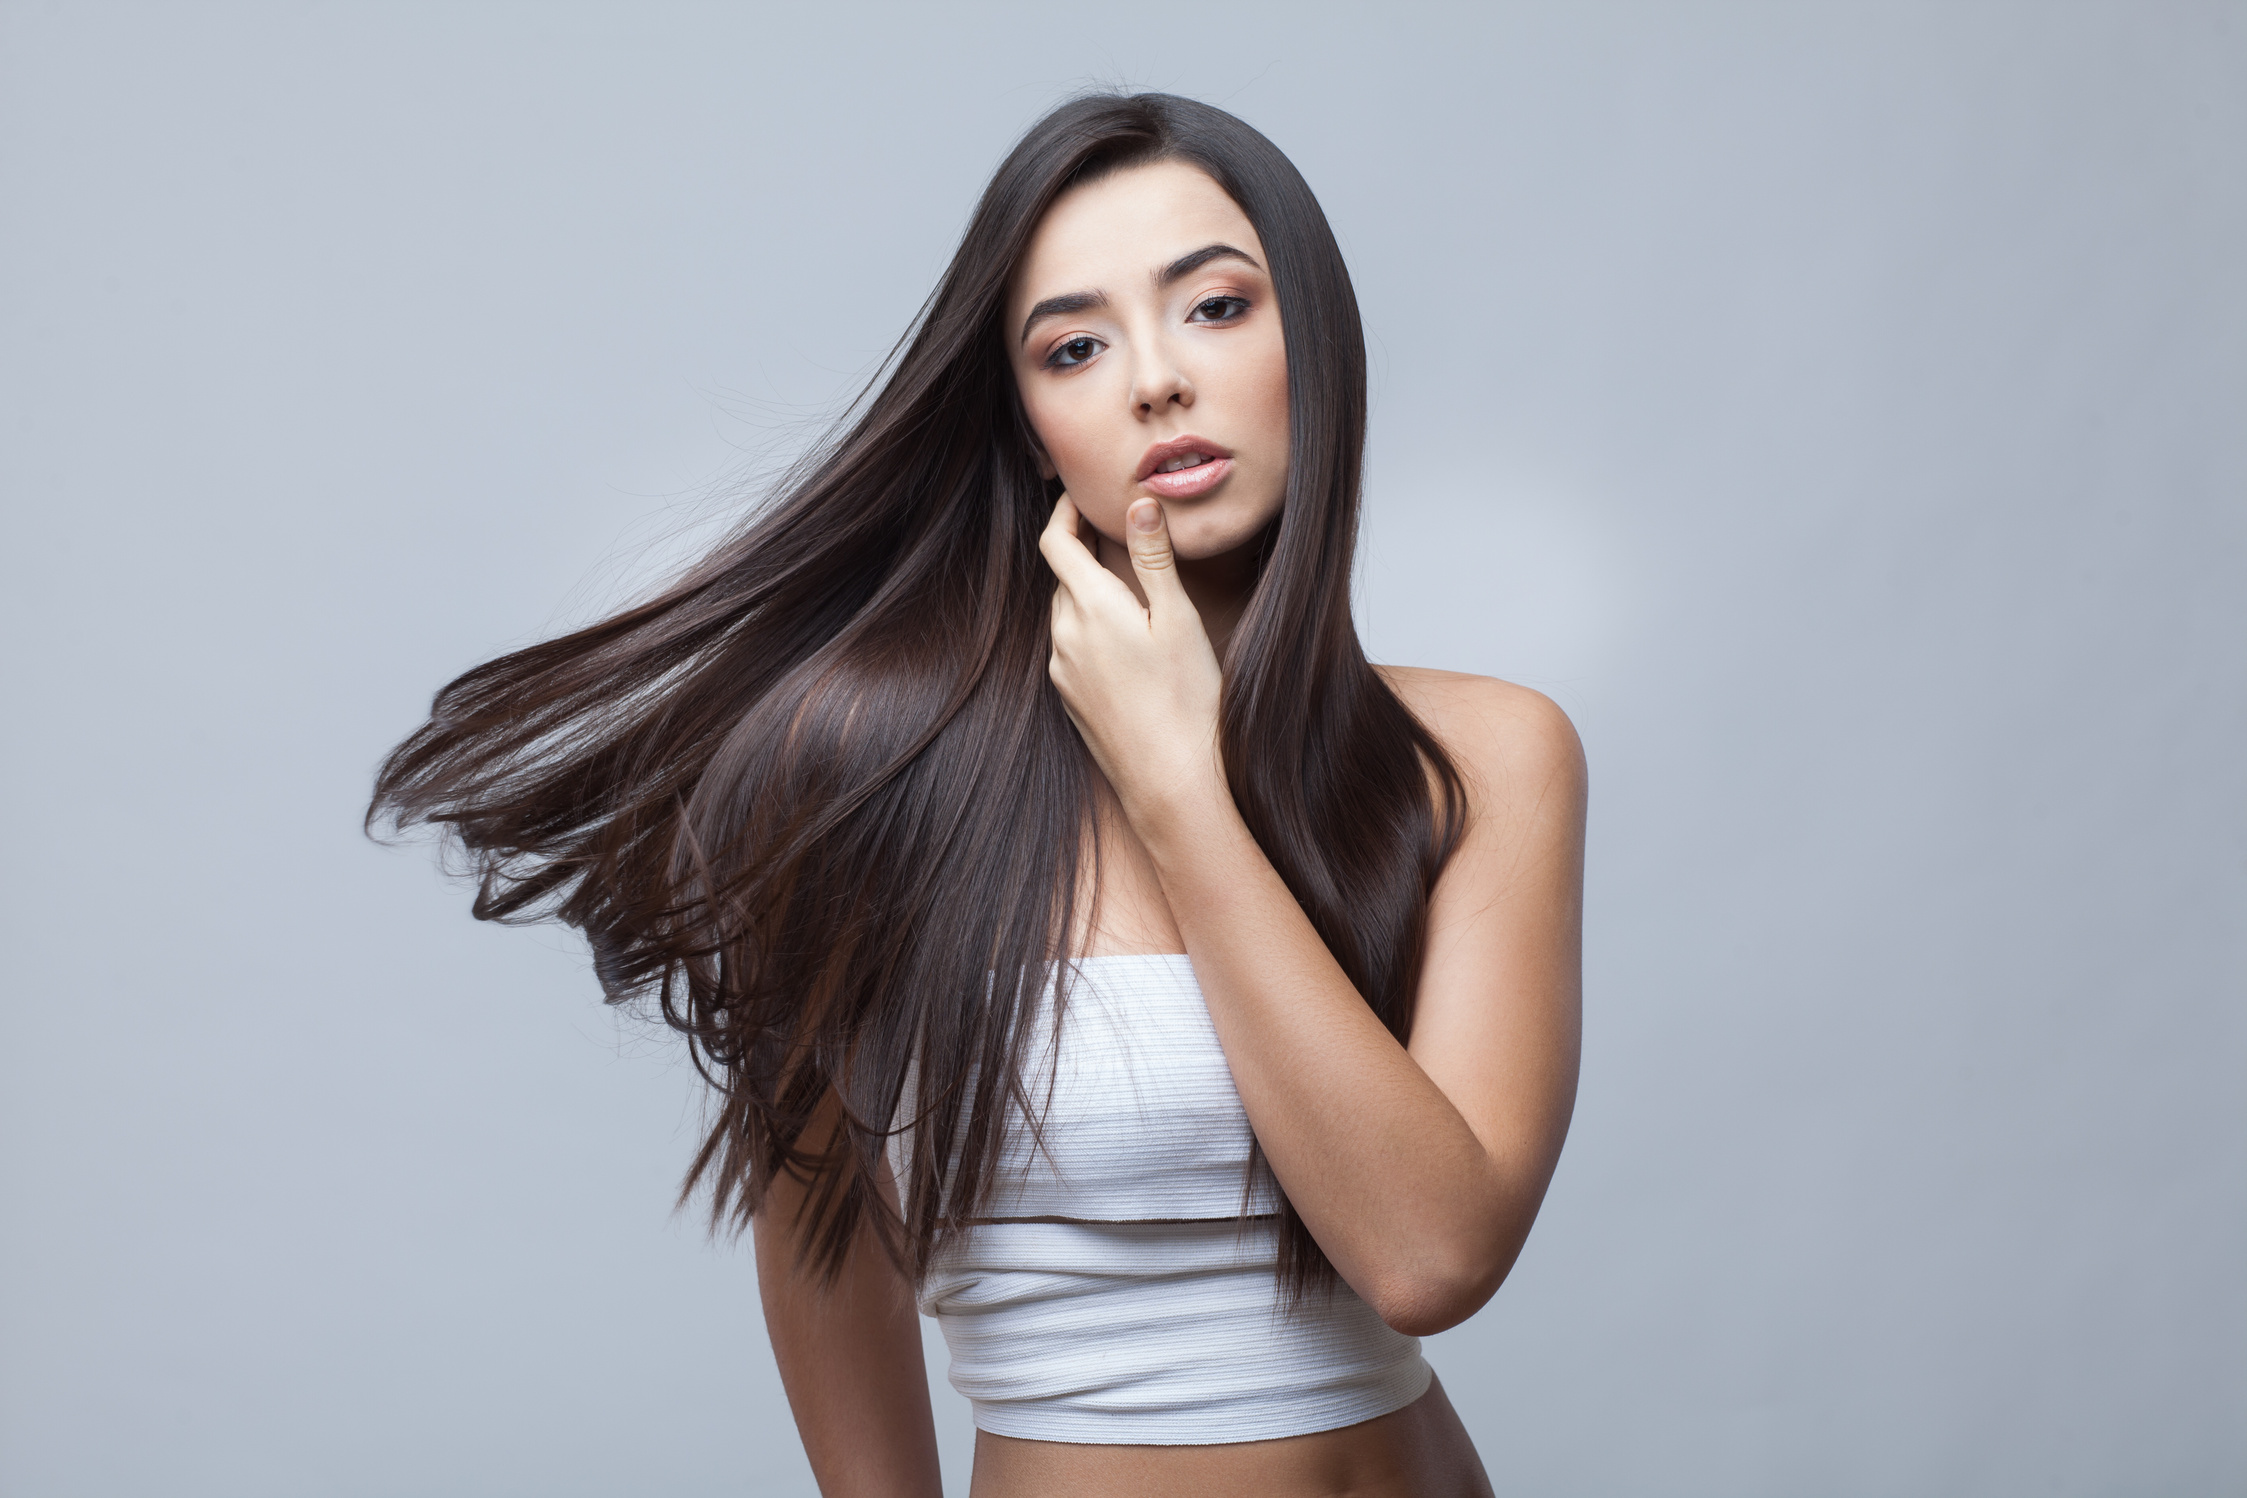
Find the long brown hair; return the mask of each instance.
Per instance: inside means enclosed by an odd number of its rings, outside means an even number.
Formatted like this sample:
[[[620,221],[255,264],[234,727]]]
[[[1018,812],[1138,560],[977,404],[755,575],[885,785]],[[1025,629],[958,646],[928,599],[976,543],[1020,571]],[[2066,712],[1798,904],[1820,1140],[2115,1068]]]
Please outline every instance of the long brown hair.
[[[812,1259],[834,1273],[857,1231],[871,1227],[914,1275],[985,1203],[1006,1131],[1035,1119],[1023,1082],[1027,1021],[1060,974],[1097,824],[1089,758],[1047,676],[1049,575],[1036,546],[1050,506],[999,328],[1009,282],[1044,211],[1068,187],[1130,165],[1175,158],[1203,167],[1237,202],[1265,245],[1287,346],[1292,441],[1284,508],[1260,542],[1261,574],[1224,658],[1223,754],[1245,823],[1362,996],[1400,1040],[1409,1032],[1431,885],[1460,833],[1459,777],[1441,748],[1365,660],[1348,607],[1366,413],[1364,338],[1347,269],[1316,198],[1279,149],[1229,113],[1181,97],[1078,97],[1038,121],[997,169],[940,284],[890,363],[828,440],[738,532],[648,603],[469,671],[437,693],[430,717],[380,767],[368,825],[437,823],[469,857],[480,920],[559,919],[584,931],[609,1001],[651,997],[716,1091],[715,1119],[685,1181],[711,1187],[713,1221],[746,1223],[781,1170],[815,1183],[800,1230]],[[918,1135],[898,1220],[873,1184],[909,1066],[917,1066]],[[1294,1292],[1333,1281],[1326,1259],[1290,1206],[1283,1207],[1281,1278]],[[830,1143],[808,1147],[806,1124],[832,1093],[842,1120]]]

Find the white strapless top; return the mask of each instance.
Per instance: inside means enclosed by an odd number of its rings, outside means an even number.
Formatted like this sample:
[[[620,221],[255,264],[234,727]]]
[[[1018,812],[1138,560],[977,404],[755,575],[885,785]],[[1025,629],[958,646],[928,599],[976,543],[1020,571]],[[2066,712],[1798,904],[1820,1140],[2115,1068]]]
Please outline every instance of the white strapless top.
[[[1267,1171],[1248,1179],[1253,1135],[1189,960],[1184,954],[1082,958],[1076,962],[1057,1038],[1050,988],[1024,1046],[1024,1085],[1029,1097],[1043,1103],[1042,1146],[1017,1119],[997,1170],[992,1196],[981,1215],[993,1218],[1064,1217],[1094,1222],[1229,1218],[1274,1214],[1280,1199]],[[909,1135],[892,1136],[893,1165],[902,1173]],[[900,1116],[910,1118],[917,1094],[910,1076]]]
[[[1266,1171],[1247,1174],[1254,1139],[1189,961],[1183,954],[1079,959],[1057,1030],[1049,993],[1025,1051],[1026,1092],[1043,1105],[1042,1148],[1017,1119],[984,1218],[940,1253],[920,1291],[920,1309],[938,1319],[952,1356],[950,1382],[973,1403],[979,1428],[1021,1438],[1103,1444],[1205,1444],[1266,1439],[1350,1425],[1404,1407],[1424,1393],[1432,1376],[1415,1340],[1391,1330],[1346,1284],[1289,1311],[1275,1281],[1277,1191]],[[903,1175],[912,1140],[904,1131],[892,1138],[893,1165]],[[899,1119],[916,1107],[910,1077]]]

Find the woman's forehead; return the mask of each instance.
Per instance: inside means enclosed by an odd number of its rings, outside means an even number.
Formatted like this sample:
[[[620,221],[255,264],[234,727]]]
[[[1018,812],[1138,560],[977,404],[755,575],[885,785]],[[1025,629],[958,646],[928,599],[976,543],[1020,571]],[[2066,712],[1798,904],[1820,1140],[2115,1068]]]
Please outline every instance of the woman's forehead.
[[[1242,210],[1204,170],[1188,162],[1166,161],[1125,169],[1072,189],[1058,198],[1034,232],[1009,300],[1021,307],[1053,295],[1099,290],[1112,296],[1152,287],[1162,270],[1181,256],[1210,243],[1234,244],[1263,263],[1262,247]]]

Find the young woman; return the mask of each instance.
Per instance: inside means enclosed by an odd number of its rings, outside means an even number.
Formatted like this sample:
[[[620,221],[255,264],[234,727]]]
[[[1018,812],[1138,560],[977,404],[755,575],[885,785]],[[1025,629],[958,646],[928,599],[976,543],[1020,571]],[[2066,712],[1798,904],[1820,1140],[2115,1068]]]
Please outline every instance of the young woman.
[[[1363,339],[1347,271],[1314,196],[1275,146],[1225,112],[1171,96],[1078,98],[1036,125],[997,171],[943,280],[886,378],[764,511],[651,603],[463,675],[383,768],[370,815],[446,826],[475,860],[480,918],[558,917],[585,930],[612,1000],[646,994],[687,1037],[716,1092],[716,1120],[687,1181],[712,1187],[719,1218],[753,1225],[766,1319],[800,1432],[826,1494],[934,1495],[939,1475],[915,1307],[939,1318],[978,1422],[974,1492],[992,1498],[1488,1493],[1482,1466],[1414,1339],[1465,1320],[1491,1297],[1521,1249],[1560,1151],[1576,1083],[1583,768],[1568,721],[1538,693],[1483,678],[1366,663],[1348,609],[1365,411]]]

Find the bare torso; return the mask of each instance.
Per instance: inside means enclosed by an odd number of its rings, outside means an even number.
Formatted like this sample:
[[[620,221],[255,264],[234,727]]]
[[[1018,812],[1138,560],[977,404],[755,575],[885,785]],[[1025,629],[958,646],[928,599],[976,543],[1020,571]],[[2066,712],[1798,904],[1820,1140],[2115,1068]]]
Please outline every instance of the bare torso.
[[[1022,1440],[978,1432],[971,1498],[1202,1498],[1251,1493],[1269,1498],[1488,1498],[1493,1491],[1468,1435],[1438,1381],[1415,1404],[1376,1419],[1339,1429],[1280,1439],[1210,1446],[1089,1445]]]

